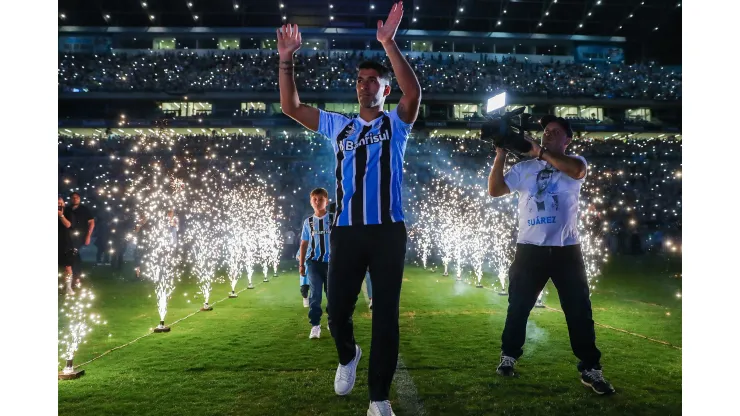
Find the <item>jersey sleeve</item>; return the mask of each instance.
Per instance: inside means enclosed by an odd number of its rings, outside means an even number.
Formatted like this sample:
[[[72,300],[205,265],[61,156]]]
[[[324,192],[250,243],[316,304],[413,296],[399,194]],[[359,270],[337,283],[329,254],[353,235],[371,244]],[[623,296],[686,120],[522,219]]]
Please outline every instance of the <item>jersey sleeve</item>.
[[[339,132],[352,120],[347,117],[339,113],[329,112],[319,109],[319,115],[320,115],[318,131],[316,131],[331,140],[335,139]]]
[[[397,112],[397,107],[388,113],[393,122],[395,128],[400,129],[402,134],[405,136],[409,135],[413,126],[413,123],[407,123],[400,119]]]
[[[577,180],[578,182],[583,183],[585,182],[587,177],[588,177],[588,163],[584,157],[582,156],[575,156],[579,159],[583,161],[586,166],[586,173],[583,178]]]
[[[310,241],[310,232],[308,223],[308,219],[305,219],[303,223],[301,239],[303,241]]]
[[[507,186],[511,192],[519,191],[521,184],[522,180],[521,163],[517,163],[504,174],[504,181]]]

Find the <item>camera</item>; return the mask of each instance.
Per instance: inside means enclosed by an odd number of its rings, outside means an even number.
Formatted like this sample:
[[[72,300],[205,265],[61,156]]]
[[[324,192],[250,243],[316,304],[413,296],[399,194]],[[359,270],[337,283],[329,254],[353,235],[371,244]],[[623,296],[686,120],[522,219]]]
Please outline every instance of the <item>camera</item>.
[[[532,114],[524,113],[525,107],[519,107],[509,112],[488,116],[489,120],[484,123],[481,127],[481,140],[491,143],[497,147],[503,148],[521,157],[531,150],[532,144],[523,137]],[[519,119],[517,124],[517,118]]]

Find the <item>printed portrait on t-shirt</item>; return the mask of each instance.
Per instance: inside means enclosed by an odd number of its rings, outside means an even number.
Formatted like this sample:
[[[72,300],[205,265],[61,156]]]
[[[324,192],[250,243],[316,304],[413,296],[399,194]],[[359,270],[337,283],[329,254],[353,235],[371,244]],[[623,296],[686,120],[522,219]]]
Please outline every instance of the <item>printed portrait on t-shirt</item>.
[[[559,204],[557,192],[557,177],[556,172],[549,164],[537,173],[534,187],[530,191],[530,195],[527,202],[526,208],[529,213],[551,213],[559,211]]]

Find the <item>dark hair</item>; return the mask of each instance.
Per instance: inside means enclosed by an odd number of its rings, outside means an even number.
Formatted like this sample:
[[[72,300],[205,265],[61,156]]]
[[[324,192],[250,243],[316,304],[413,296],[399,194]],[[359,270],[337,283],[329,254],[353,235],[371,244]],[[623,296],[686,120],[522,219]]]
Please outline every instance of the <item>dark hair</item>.
[[[76,195],[81,198],[81,195],[77,192],[76,191],[71,193],[70,194],[70,198],[75,195]]]
[[[311,197],[315,195],[321,195],[328,199],[328,192],[326,189],[322,188],[315,188],[315,189],[311,191],[310,195]]]
[[[375,61],[366,60],[360,63],[358,67],[358,71],[362,69],[371,69],[375,70],[378,74],[378,78],[383,79],[390,83],[391,81],[391,73],[389,69],[383,65]]]

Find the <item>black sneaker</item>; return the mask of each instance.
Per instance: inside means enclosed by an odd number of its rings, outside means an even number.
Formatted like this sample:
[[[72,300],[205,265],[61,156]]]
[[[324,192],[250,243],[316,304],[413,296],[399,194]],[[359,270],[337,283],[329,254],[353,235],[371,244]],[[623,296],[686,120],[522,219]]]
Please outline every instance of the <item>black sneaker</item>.
[[[501,355],[500,359],[500,363],[496,371],[498,374],[507,377],[511,377],[515,375],[514,370],[514,365],[517,360],[511,356]]]
[[[608,381],[604,379],[602,370],[591,369],[593,370],[584,370],[581,374],[581,381],[585,386],[589,387],[598,394],[602,395],[606,394],[607,395],[615,393],[615,389],[613,387]]]

